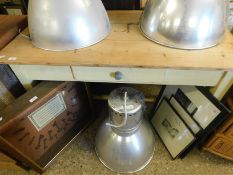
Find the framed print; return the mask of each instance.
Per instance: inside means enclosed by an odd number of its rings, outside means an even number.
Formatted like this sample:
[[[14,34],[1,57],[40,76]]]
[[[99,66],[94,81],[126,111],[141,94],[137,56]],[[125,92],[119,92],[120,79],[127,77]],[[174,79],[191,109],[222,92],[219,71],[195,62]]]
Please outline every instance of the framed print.
[[[179,87],[176,93],[175,92],[175,97],[176,99],[181,105],[190,115],[194,115],[197,110],[197,106],[188,98],[180,88]]]
[[[230,111],[210,93],[206,87],[188,86],[163,86],[161,91],[155,103],[154,110],[152,111],[156,111],[158,109],[159,105],[163,99],[164,98],[170,99],[173,95],[176,99],[181,105],[188,114],[189,114],[187,107],[188,105],[186,104],[192,103],[197,108],[194,113],[191,115],[194,121],[195,120],[201,128],[202,129],[200,133],[198,135],[196,142],[195,141],[196,146],[200,146],[201,147],[205,141],[216,129],[218,127],[229,117],[230,113]],[[187,102],[186,101],[183,105],[180,101],[181,99],[185,99]],[[190,102],[185,98],[187,97],[191,102]],[[193,108],[193,107],[189,107],[189,109],[194,109]],[[178,96],[180,100],[177,100]],[[184,98],[184,94],[186,97]],[[186,106],[186,108],[184,107],[182,106]],[[153,117],[152,115],[151,118]]]
[[[182,90],[192,101],[198,108],[196,112],[193,116],[194,119],[198,122],[200,126],[204,129],[219,115],[221,111],[204,95],[195,87],[183,87]]]
[[[178,114],[174,111],[170,104],[165,100],[166,99],[162,100],[160,104],[151,121],[154,128],[164,144],[172,157],[174,159],[178,156],[184,151],[195,141],[195,137],[189,129],[185,124],[180,118]]]
[[[192,104],[191,106],[196,106],[197,109],[193,115],[193,117],[203,129],[205,129],[217,118],[225,114],[229,114],[229,111],[216,99],[212,95],[207,89],[203,87],[187,86],[165,86],[162,91],[160,95],[160,99],[156,102],[156,108],[161,100],[165,97],[169,99],[172,95],[175,95],[176,99],[180,97],[180,99],[178,100],[189,114],[188,109],[186,109],[184,104],[187,102],[180,102],[183,98],[187,100],[184,96],[184,95],[190,100]],[[178,95],[176,94],[181,94],[183,93],[184,94],[182,98],[180,96],[182,95]],[[194,109],[194,107],[190,107],[190,111],[191,113],[192,109]]]
[[[196,136],[201,130],[200,126],[196,123],[194,119],[188,114],[182,106],[176,99],[174,96],[171,96],[170,100],[169,101],[172,106],[180,116],[187,125]]]

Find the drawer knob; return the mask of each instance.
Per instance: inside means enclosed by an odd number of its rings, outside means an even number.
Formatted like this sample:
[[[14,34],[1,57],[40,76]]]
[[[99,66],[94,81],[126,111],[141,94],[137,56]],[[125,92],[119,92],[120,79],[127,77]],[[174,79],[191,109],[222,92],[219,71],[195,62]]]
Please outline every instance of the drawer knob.
[[[123,76],[122,72],[118,71],[116,72],[115,73],[115,80],[120,80],[124,77]]]

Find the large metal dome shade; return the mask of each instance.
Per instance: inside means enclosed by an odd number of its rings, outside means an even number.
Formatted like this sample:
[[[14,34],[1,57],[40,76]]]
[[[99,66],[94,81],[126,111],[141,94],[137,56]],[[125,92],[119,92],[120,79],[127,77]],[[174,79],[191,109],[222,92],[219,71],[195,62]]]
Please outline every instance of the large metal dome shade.
[[[227,5],[226,0],[148,0],[143,14],[141,18],[140,27],[145,36],[155,42],[171,47],[183,49],[201,49],[211,47],[219,43],[223,38],[225,30],[226,13]]]
[[[83,48],[94,44],[102,40],[110,33],[111,27],[106,11],[101,1],[102,0],[30,0],[28,10],[29,26],[30,36],[34,45],[37,47],[48,50],[60,51],[65,50],[73,50]]]
[[[97,155],[100,160],[105,166],[113,171],[120,173],[133,173],[141,170],[148,165],[151,160],[153,156],[155,147],[155,143],[154,134],[151,126],[148,121],[143,118],[144,100],[144,95],[140,92],[135,89],[127,87],[123,87],[115,89],[111,92],[108,98],[109,112],[109,116],[101,125],[97,133],[96,138],[95,147]]]

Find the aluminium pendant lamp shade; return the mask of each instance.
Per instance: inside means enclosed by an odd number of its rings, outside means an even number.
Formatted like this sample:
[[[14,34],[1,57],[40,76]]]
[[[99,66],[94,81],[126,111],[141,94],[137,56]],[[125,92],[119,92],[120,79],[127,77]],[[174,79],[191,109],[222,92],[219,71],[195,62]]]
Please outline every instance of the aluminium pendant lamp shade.
[[[111,92],[108,99],[109,115],[107,119],[101,124],[96,136],[95,149],[98,157],[103,164],[108,168],[113,171],[120,173],[133,173],[141,170],[148,165],[152,158],[154,153],[155,146],[155,142],[153,130],[151,126],[147,120],[143,117],[145,105],[144,102],[144,97],[142,93],[132,88],[126,87],[121,87],[123,88],[118,88]]]
[[[37,47],[47,50],[60,51],[69,50],[73,50],[82,48],[90,46],[99,42],[109,35],[111,28],[108,16],[104,7],[101,0],[30,0],[28,10],[29,26],[30,36],[33,44]]]
[[[143,14],[141,18],[140,27],[145,36],[153,41],[163,45],[175,48],[184,49],[201,49],[211,47],[219,43],[223,38],[225,30],[226,22],[227,1],[223,0],[148,0]]]

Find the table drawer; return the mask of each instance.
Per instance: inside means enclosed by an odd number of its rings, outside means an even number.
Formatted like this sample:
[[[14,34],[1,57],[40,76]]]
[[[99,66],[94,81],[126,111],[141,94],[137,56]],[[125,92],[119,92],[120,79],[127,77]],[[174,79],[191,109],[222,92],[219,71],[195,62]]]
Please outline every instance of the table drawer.
[[[33,80],[40,80],[59,81],[74,81],[73,75],[71,70],[70,66],[54,66],[34,65],[10,65],[12,69],[17,76],[23,86],[27,89],[28,89],[32,88],[31,83],[32,85]]]
[[[223,74],[223,71],[216,71],[194,70],[182,70],[160,69],[138,68],[131,68],[97,67],[76,67],[72,67],[72,68],[75,79],[79,81],[98,82],[102,82],[125,83],[129,83],[152,84],[156,84],[179,85],[190,85],[215,86],[218,82]]]
[[[90,67],[72,67],[75,79],[79,81],[98,82],[106,82],[127,83],[137,83],[144,84],[142,83],[154,84],[158,84],[164,81],[164,77],[166,72],[162,69],[150,69],[130,68],[110,68]]]
[[[74,80],[72,73],[72,72],[69,66],[52,66],[34,65],[11,65],[11,67],[15,73],[17,73],[18,77],[20,75],[26,78],[34,80],[48,80],[65,81],[70,81]]]

